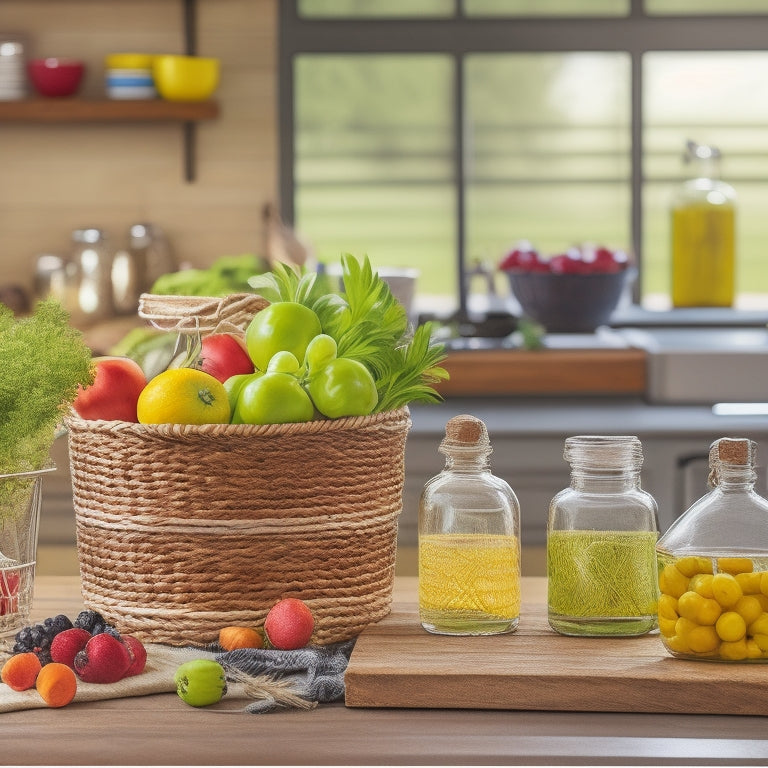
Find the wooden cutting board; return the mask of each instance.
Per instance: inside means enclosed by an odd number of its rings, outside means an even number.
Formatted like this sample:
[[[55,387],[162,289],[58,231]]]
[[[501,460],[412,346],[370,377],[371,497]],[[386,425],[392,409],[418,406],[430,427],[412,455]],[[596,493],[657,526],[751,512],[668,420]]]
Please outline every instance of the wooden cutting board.
[[[558,635],[547,625],[545,605],[524,603],[517,633],[487,637],[450,637],[429,634],[421,628],[415,603],[396,603],[390,616],[365,630],[358,639],[346,672],[346,706],[354,707],[460,708],[479,709],[768,715],[768,664],[699,662],[675,659],[666,652],[657,634],[634,638],[577,638]]]

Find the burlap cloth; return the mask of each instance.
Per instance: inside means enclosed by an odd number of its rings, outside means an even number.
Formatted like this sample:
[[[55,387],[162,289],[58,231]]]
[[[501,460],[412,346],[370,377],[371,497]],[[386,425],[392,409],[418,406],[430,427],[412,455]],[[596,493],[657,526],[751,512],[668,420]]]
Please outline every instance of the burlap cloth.
[[[337,701],[344,698],[344,674],[355,641],[348,641],[330,646],[309,646],[293,651],[280,651],[272,649],[246,649],[224,652],[219,647],[212,650],[193,646],[177,647],[160,644],[145,644],[147,651],[147,663],[142,673],[111,684],[88,683],[78,680],[77,693],[72,703],[115,699],[176,691],[174,676],[176,669],[185,662],[196,659],[213,659],[225,666],[228,692],[214,708],[221,711],[261,714],[285,707],[313,708],[319,703]],[[18,692],[0,682],[0,712],[48,707],[35,689]]]
[[[174,674],[179,665],[190,660],[200,658],[213,658],[215,654],[190,648],[175,648],[158,644],[147,644],[147,662],[144,672],[138,675],[121,680],[113,684],[86,683],[78,679],[77,692],[73,703],[103,700],[170,692],[176,692]],[[44,708],[48,706],[35,689],[17,692],[4,684],[0,684],[0,712],[5,712],[38,708]]]

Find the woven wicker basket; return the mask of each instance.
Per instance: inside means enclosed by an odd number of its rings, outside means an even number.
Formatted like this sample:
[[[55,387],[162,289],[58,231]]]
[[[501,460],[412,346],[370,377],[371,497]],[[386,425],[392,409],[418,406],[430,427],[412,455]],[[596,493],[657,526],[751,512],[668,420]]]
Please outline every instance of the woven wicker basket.
[[[221,627],[228,625],[258,625],[278,598],[292,596],[306,601],[317,620],[313,642],[326,644],[350,638],[389,613],[392,598],[398,517],[402,507],[405,441],[411,424],[408,408],[370,416],[280,425],[144,425],[113,421],[85,421],[74,415],[68,419],[70,457],[82,590],[85,603],[123,631],[148,641],[172,644],[205,643],[215,640]]]

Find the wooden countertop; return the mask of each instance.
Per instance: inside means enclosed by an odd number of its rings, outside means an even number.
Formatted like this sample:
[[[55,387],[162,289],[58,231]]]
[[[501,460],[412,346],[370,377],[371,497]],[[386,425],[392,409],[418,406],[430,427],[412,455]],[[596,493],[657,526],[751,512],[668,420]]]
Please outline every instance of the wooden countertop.
[[[262,715],[228,714],[189,707],[173,693],[71,705],[61,709],[42,709],[3,713],[3,764],[80,765],[155,765],[162,764],[215,765],[288,764],[300,765],[531,764],[739,764],[768,762],[764,717],[558,712],[525,712],[462,710],[351,709],[340,704],[322,705],[312,711],[283,711]],[[75,614],[81,609],[78,577],[38,576],[33,620],[60,613]],[[415,602],[417,582],[415,578],[397,578],[395,602]],[[544,600],[546,580],[536,578],[523,580],[523,590],[528,600]]]
[[[646,352],[633,347],[612,349],[548,349],[534,350],[512,349],[450,351],[444,366],[451,376],[437,388],[444,397],[456,396],[499,395],[567,396],[571,395],[642,396],[646,390]]]

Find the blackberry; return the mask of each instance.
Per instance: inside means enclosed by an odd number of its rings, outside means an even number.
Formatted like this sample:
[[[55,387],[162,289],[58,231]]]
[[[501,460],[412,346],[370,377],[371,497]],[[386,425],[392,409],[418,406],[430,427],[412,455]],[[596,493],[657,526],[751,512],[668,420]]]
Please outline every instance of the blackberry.
[[[121,636],[119,632],[113,625],[109,624],[104,625],[103,633],[109,634],[117,639],[121,639]]]
[[[25,627],[18,631],[15,636],[15,642],[12,648],[12,653],[32,652],[36,654],[43,665],[51,662],[50,647],[55,636],[60,632],[72,627],[71,621],[65,615],[61,614],[54,617],[46,618],[43,622]]]
[[[51,619],[50,630],[56,635],[63,631],[73,628],[73,625],[70,619],[66,615],[60,614]]]
[[[102,615],[96,611],[90,610],[86,610],[81,612],[80,612],[74,622],[74,626],[84,629],[92,634],[96,634],[100,633],[95,631],[97,627],[103,632],[103,627],[106,623]]]

